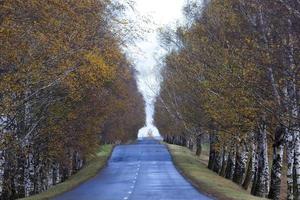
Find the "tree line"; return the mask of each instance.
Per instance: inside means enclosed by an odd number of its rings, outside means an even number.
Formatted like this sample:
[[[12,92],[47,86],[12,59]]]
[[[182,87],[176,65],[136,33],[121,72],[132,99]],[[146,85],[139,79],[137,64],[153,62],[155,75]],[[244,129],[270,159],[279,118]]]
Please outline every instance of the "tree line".
[[[16,199],[39,193],[65,180],[84,166],[86,158],[104,143],[124,142],[130,139],[135,139],[138,129],[144,125],[143,99],[138,93],[134,77],[135,73],[122,50],[122,33],[117,31],[115,16],[122,11],[122,6],[112,1],[102,0],[5,0],[0,2],[0,200]]]
[[[300,2],[285,0],[213,0],[200,2],[196,0],[187,4],[184,10],[188,24],[174,31],[166,30],[161,33],[161,41],[169,52],[165,58],[162,73],[163,83],[156,109],[155,122],[167,142],[188,146],[197,149],[197,155],[201,155],[201,145],[205,136],[209,137],[210,150],[208,168],[240,185],[246,190],[251,188],[251,195],[273,199],[280,199],[282,185],[287,184],[287,194],[285,198],[291,200],[300,198],[300,72]],[[287,175],[287,183],[282,182],[283,174]]]

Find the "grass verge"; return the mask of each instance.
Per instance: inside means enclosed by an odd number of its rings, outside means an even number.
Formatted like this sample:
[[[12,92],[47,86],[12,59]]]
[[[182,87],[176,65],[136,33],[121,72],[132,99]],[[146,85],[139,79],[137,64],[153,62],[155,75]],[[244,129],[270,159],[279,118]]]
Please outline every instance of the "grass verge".
[[[242,188],[236,184],[231,181],[221,177],[207,168],[208,155],[202,155],[200,158],[196,156],[189,149],[180,146],[167,144],[169,150],[172,156],[174,162],[176,166],[183,175],[197,188],[202,192],[217,199],[222,200],[262,200],[263,198],[254,197]]]
[[[108,159],[111,153],[113,148],[112,145],[105,145],[100,148],[98,152],[90,157],[84,167],[74,175],[64,182],[56,185],[44,192],[36,195],[21,199],[24,200],[45,200],[53,198],[61,194],[70,190],[91,178],[98,174],[99,171],[105,166]]]

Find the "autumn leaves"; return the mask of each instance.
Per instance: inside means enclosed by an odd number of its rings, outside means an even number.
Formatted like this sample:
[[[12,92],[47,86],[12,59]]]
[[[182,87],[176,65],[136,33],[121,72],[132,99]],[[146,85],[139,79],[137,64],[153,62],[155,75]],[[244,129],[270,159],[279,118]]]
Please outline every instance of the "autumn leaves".
[[[60,0],[46,1],[33,0],[27,1],[9,0],[1,2],[0,55],[0,113],[2,121],[0,132],[0,199],[14,199],[38,193],[64,180],[81,168],[87,155],[94,152],[100,143],[123,141],[134,138],[139,128],[143,126],[144,118],[142,97],[138,94],[134,77],[134,73],[120,47],[121,39],[121,33],[111,32],[113,12],[118,12],[117,7],[107,1],[90,0],[74,1],[64,1]]]
[[[265,1],[253,0],[249,1],[213,0],[206,3],[199,7],[195,4],[188,5],[185,10],[191,25],[178,28],[176,33],[163,33],[163,39],[168,47],[175,44],[177,48],[169,53],[165,60],[165,67],[163,71],[164,80],[160,100],[157,104],[156,122],[167,141],[201,149],[201,139],[206,141],[209,134],[210,150],[210,163],[209,168],[220,174],[247,188],[252,184],[252,194],[279,200],[282,182],[283,161],[287,158],[288,188],[288,199],[299,199],[299,131],[299,51],[299,20],[298,9],[299,3],[286,1]],[[273,161],[269,162],[269,156],[273,154]]]

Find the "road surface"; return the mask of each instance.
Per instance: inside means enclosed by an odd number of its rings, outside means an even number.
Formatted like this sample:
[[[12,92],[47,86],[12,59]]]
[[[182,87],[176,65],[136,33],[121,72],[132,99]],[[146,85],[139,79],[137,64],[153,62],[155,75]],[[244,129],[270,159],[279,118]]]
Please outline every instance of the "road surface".
[[[96,177],[81,185],[73,190],[54,199],[56,200],[210,200],[212,199],[200,193],[187,181],[182,177],[173,164],[169,153],[165,146],[160,144],[154,140],[143,140],[131,145],[123,145],[117,146],[114,150],[106,168],[103,169]]]

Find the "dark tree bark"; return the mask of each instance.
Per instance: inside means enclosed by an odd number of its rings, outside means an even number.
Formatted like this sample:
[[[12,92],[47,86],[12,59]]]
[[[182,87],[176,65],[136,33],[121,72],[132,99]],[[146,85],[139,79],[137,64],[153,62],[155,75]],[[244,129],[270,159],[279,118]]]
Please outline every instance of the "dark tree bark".
[[[222,158],[220,152],[216,151],[215,154],[213,166],[213,171],[217,173],[218,174],[220,173],[222,166]]]
[[[284,142],[284,138],[285,128],[281,126],[279,127],[277,127],[275,134],[275,140],[273,146],[273,162],[272,166],[271,175],[270,189],[269,193],[268,198],[276,200],[279,200],[280,198],[281,180],[282,170],[283,158]]]
[[[233,179],[233,175],[235,170],[235,162],[236,164],[235,160],[236,156],[235,154],[235,150],[232,149],[229,154],[228,157],[228,159],[226,169],[226,173],[225,178],[232,180]]]
[[[249,156],[250,157],[249,160],[247,170],[246,176],[242,186],[245,190],[249,190],[248,189],[250,185],[253,180],[254,175],[255,171],[255,161],[256,163],[255,159],[256,157],[255,146],[254,141],[251,146],[251,152]]]
[[[209,169],[213,170],[214,168],[216,156],[215,141],[216,139],[214,134],[210,134],[209,136],[210,144],[209,160],[208,167]]]
[[[201,155],[202,151],[202,140],[201,135],[198,135],[196,141],[196,155],[199,156]]]

